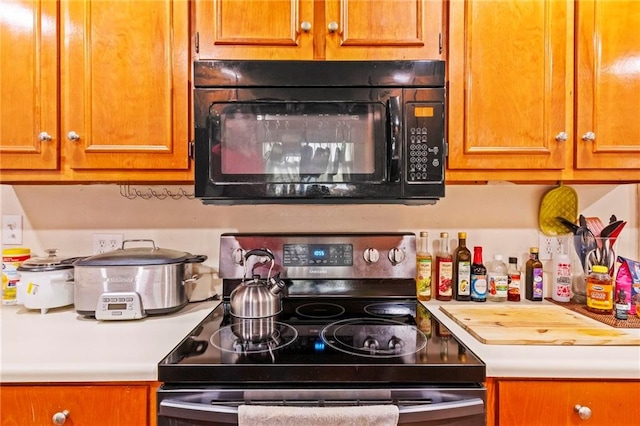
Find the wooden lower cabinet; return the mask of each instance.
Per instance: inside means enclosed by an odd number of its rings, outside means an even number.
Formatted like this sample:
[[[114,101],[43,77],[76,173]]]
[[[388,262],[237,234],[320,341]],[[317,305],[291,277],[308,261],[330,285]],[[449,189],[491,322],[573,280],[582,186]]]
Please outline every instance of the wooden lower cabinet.
[[[604,381],[560,380],[521,380],[491,379],[492,386],[487,389],[495,394],[487,399],[495,405],[488,410],[488,425],[538,425],[545,426],[549,425],[622,426],[638,425],[640,421],[637,410],[640,393],[640,381]],[[591,411],[590,419],[582,419],[574,409],[577,404]]]
[[[155,424],[155,393],[155,388],[147,384],[100,384],[78,385],[3,384],[0,388],[0,422],[1,426],[46,425],[54,425],[53,416],[58,416],[65,426],[146,426]]]

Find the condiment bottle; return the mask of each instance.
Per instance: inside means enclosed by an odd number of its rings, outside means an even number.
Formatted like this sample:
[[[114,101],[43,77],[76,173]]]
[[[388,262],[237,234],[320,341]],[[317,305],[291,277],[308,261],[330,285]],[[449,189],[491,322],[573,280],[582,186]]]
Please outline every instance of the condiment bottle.
[[[591,272],[587,277],[586,283],[587,287],[587,305],[586,309],[594,313],[611,314],[613,310],[613,285],[611,277],[609,276],[607,266],[601,265],[594,265]]]
[[[471,292],[470,290],[471,272],[471,254],[469,250],[466,246],[466,240],[467,236],[466,232],[458,232],[458,246],[455,251],[453,256],[454,260],[453,278],[455,299],[459,301],[469,301]]]
[[[520,291],[521,279],[521,275],[520,271],[517,266],[517,257],[509,257],[508,276],[508,285],[507,300],[516,302],[521,300]]]
[[[440,235],[440,245],[439,250],[436,256],[435,277],[435,291],[436,299],[442,301],[451,301],[453,294],[452,288],[453,270],[453,261],[451,253],[449,251],[449,236],[447,232],[442,232]]]
[[[482,247],[478,246],[474,246],[474,252],[473,263],[471,266],[471,300],[477,302],[485,302],[487,295],[487,271],[485,265],[483,264]]]
[[[428,250],[428,232],[422,231],[419,236],[419,244],[417,254],[417,264],[416,270],[417,274],[416,279],[416,288],[418,301],[427,301],[431,299],[432,291],[432,256]]]
[[[539,250],[538,247],[531,247],[530,252],[529,259],[526,263],[525,270],[525,293],[526,299],[533,301],[542,301],[543,297],[543,266],[538,257]]]
[[[552,295],[552,299],[559,302],[569,302],[571,297],[571,286],[572,282],[571,263],[569,256],[562,252],[563,253],[554,254],[553,259],[553,268]]]
[[[502,259],[502,255],[495,253],[493,262],[491,262],[488,271],[488,294],[487,296],[488,300],[498,302],[503,302],[507,300],[508,286],[508,279],[507,268]]]

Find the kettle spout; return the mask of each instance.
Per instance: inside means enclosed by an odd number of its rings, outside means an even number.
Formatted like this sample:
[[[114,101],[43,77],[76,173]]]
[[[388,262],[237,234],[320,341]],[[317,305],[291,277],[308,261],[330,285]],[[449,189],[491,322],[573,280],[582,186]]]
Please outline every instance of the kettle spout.
[[[286,287],[284,281],[276,277],[271,277],[269,280],[269,291],[274,295],[279,295]]]

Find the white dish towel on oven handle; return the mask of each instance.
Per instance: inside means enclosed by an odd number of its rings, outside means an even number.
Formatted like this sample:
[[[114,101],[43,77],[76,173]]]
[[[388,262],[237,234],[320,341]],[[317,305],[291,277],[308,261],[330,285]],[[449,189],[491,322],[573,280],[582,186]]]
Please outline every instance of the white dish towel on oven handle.
[[[277,406],[243,405],[238,406],[238,426],[245,426],[355,426],[396,426],[399,418],[399,411],[396,405],[383,405],[358,406],[350,407],[297,407]]]

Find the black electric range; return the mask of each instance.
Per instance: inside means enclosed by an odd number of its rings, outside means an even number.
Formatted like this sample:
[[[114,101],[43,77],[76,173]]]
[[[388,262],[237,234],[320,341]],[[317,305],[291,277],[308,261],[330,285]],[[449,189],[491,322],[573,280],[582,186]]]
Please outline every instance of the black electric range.
[[[158,364],[158,377],[163,384],[158,393],[159,425],[225,424],[237,422],[237,407],[242,404],[309,405],[359,405],[363,403],[391,403],[401,407],[400,422],[429,421],[442,417],[454,419],[449,424],[484,424],[486,369],[484,363],[428,312],[415,298],[415,235],[408,233],[387,234],[225,234],[221,236],[220,275],[223,279],[223,297],[221,303]],[[247,276],[278,276],[286,285],[277,314],[268,318],[252,319],[237,318],[232,311],[232,291],[246,282]],[[256,249],[267,250],[274,255],[275,265],[258,261],[247,275],[244,253]],[[267,329],[267,337],[249,338],[246,334],[248,320],[252,330]],[[446,404],[435,411],[457,409],[456,414],[436,415],[432,412],[439,403]]]

